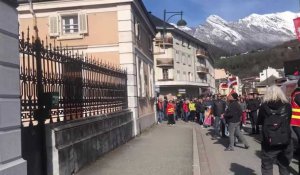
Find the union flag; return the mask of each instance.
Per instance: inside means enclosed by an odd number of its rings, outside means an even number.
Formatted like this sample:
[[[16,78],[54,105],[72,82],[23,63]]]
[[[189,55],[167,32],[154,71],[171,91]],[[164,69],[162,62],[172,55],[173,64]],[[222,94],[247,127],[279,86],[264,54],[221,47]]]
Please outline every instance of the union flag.
[[[292,21],[294,21],[295,31],[298,39],[300,42],[300,17],[296,18]]]

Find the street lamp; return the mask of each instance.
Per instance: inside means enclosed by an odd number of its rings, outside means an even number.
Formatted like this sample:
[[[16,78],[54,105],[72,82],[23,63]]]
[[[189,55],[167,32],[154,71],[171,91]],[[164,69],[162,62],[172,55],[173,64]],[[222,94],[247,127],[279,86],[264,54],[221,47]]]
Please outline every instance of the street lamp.
[[[166,9],[164,10],[164,14],[163,29],[163,40],[164,40],[166,29],[166,24],[171,18],[175,16],[180,15],[181,18],[180,19],[177,23],[177,26],[182,27],[186,26],[187,24],[187,23],[184,19],[183,21],[182,15],[183,17],[183,11],[174,12],[170,12],[166,11]],[[167,14],[172,14],[171,16],[167,18]]]

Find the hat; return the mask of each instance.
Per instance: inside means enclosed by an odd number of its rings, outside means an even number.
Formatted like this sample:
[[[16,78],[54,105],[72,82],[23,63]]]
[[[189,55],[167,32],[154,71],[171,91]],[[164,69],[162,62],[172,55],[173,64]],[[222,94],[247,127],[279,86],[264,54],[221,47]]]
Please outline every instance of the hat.
[[[238,98],[238,94],[236,93],[232,93],[231,95],[236,101]]]

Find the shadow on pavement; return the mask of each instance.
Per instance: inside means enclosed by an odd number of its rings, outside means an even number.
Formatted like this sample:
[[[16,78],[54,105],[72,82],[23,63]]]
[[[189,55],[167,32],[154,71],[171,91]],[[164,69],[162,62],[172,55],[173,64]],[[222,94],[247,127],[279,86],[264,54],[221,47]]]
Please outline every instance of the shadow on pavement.
[[[256,175],[254,170],[243,166],[239,164],[235,163],[231,163],[230,171],[233,172],[234,175]]]

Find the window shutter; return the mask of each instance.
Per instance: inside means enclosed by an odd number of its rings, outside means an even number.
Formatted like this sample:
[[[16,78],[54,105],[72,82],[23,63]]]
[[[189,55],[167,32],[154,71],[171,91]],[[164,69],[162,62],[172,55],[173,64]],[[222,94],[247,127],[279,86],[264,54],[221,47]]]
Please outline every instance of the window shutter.
[[[79,16],[79,33],[83,34],[87,34],[88,33],[87,20],[87,15],[84,13],[78,14]]]
[[[57,15],[53,16],[50,16],[49,19],[49,35],[52,36],[59,36],[60,25],[59,24],[59,19]]]

